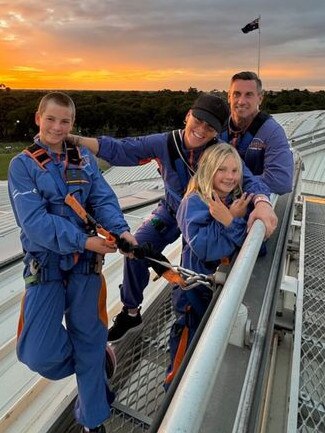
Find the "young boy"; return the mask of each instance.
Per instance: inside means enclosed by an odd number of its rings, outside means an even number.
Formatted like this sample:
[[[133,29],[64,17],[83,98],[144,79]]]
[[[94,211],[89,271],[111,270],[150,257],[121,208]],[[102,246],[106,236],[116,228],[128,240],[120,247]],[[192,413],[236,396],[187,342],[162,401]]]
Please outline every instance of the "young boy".
[[[78,392],[75,408],[76,419],[81,425],[81,432],[105,432],[104,421],[110,414],[110,404],[114,397],[108,386],[105,367],[109,354],[106,350],[107,334],[106,289],[100,268],[104,254],[116,252],[116,245],[110,245],[101,237],[88,233],[84,223],[65,203],[67,193],[73,194],[84,207],[90,208],[93,215],[104,227],[132,243],[134,239],[124,218],[115,195],[101,175],[94,159],[87,149],[67,146],[65,140],[72,129],[75,118],[75,106],[70,97],[64,93],[54,92],[44,96],[39,105],[35,118],[39,133],[33,144],[11,161],[8,178],[9,194],[17,223],[21,230],[21,240],[24,253],[24,275],[26,290],[22,302],[17,338],[17,355],[19,360],[44,377],[55,381],[76,373]]]

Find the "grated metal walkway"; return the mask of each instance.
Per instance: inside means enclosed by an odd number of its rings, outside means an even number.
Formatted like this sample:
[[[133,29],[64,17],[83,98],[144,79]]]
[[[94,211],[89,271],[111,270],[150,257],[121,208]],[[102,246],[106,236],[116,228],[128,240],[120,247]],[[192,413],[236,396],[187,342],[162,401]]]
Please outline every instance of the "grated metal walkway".
[[[325,203],[308,201],[307,198],[306,208],[305,251],[304,259],[305,263],[304,272],[304,286],[301,347],[300,376],[299,391],[298,422],[297,433],[325,432],[325,306]]]
[[[168,346],[170,329],[174,319],[171,301],[171,286],[167,285],[150,306],[143,314],[143,330],[137,334],[129,337],[126,342],[122,342],[115,346],[118,368],[117,372],[110,384],[111,389],[117,394],[112,407],[111,417],[105,424],[107,431],[111,433],[142,433],[147,432],[166,395],[163,386],[166,370],[169,363],[169,350]],[[80,433],[80,428],[74,423],[73,410],[74,401],[59,418],[47,433]]]
[[[126,347],[118,347],[117,355],[119,366],[119,372],[112,382],[112,388],[118,390],[116,399],[113,404],[113,415],[106,424],[107,431],[117,433],[138,433],[147,431],[165,396],[163,385],[167,366],[169,362],[169,351],[168,344],[170,328],[174,320],[170,298],[170,286],[168,286],[158,297],[143,318],[144,326],[141,336],[136,337],[131,346],[129,340]]]

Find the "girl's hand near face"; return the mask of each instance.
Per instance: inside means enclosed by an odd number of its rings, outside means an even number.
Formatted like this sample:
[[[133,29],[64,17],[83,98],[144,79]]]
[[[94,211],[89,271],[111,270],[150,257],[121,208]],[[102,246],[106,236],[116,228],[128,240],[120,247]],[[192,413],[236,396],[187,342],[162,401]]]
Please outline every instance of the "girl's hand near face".
[[[251,194],[243,193],[241,197],[238,199],[234,200],[229,209],[229,210],[231,214],[234,218],[239,217],[243,217],[246,215],[247,211],[247,207],[253,197],[253,194]]]
[[[230,211],[227,207],[221,200],[216,192],[213,192],[213,199],[208,199],[208,204],[210,213],[213,218],[222,224],[226,227],[230,225],[233,219],[233,216]]]

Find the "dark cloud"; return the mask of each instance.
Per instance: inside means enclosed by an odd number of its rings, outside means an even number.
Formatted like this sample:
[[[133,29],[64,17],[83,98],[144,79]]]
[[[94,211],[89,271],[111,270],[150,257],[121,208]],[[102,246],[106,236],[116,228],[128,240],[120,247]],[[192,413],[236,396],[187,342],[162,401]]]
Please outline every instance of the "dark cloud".
[[[98,58],[102,60],[104,69],[111,63],[122,62],[137,65],[143,64],[148,68],[189,68],[205,70],[225,70],[248,69],[255,67],[256,61],[258,30],[244,35],[240,28],[261,14],[261,55],[262,66],[283,61],[295,63],[297,58],[320,65],[320,56],[324,53],[325,29],[323,20],[325,9],[325,0],[314,0],[310,2],[299,0],[274,0],[270,1],[246,0],[241,2],[232,0],[107,0],[55,1],[15,0],[3,13],[2,19],[10,20],[12,31],[25,31],[25,43],[32,47],[43,38],[51,49],[56,46],[59,54],[61,46],[63,56],[84,56],[87,62],[87,55],[98,53]],[[20,13],[25,21],[20,21],[11,13]]]

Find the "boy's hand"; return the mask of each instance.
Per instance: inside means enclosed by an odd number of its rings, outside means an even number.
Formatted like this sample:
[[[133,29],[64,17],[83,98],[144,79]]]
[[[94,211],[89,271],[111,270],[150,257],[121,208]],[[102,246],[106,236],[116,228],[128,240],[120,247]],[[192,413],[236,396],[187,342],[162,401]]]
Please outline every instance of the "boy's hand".
[[[238,199],[234,200],[234,201],[229,208],[230,212],[234,218],[240,217],[244,217],[246,215],[247,209],[248,204],[249,204],[253,197],[253,194],[251,194],[243,193],[241,197]]]
[[[105,239],[98,236],[92,236],[88,237],[85,245],[85,249],[104,255],[108,253],[115,253],[117,250],[117,246],[113,247],[111,243],[108,245]]]

